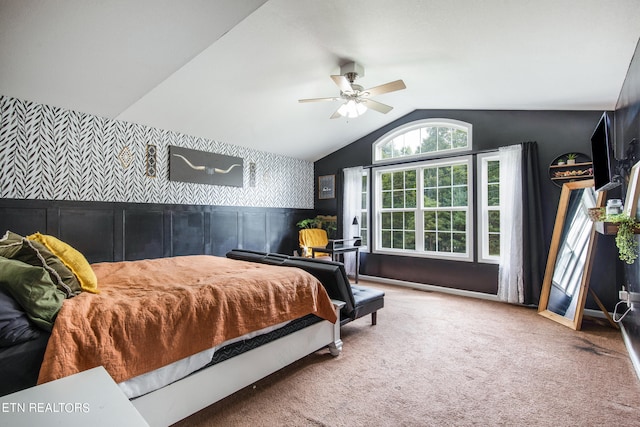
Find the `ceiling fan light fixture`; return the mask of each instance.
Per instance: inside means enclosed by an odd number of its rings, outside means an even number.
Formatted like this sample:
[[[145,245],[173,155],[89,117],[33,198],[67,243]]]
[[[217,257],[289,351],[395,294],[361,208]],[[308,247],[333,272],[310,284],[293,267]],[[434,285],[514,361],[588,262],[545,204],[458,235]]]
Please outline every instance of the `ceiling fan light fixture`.
[[[363,114],[367,111],[367,107],[361,103],[354,100],[349,100],[340,107],[337,112],[343,117],[354,118],[358,117]]]
[[[363,114],[369,109],[385,114],[389,113],[394,108],[390,106],[372,99],[372,97],[379,95],[404,89],[407,87],[401,79],[365,89],[360,85],[354,83],[356,79],[364,75],[364,68],[358,64],[352,62],[343,65],[340,70],[342,74],[329,76],[340,90],[340,95],[332,97],[299,99],[300,103],[344,100],[345,102],[330,116],[330,120],[342,117],[351,118],[356,118]]]

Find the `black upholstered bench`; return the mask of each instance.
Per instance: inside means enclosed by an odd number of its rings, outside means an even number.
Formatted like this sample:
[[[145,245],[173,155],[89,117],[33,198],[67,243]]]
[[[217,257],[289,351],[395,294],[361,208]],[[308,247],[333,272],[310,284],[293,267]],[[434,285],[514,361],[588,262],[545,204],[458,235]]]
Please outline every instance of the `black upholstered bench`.
[[[324,286],[330,298],[343,301],[345,304],[341,311],[340,323],[343,325],[358,318],[371,314],[371,325],[377,325],[377,311],[384,307],[384,292],[379,290],[359,285],[351,285],[342,263],[324,260],[291,256],[247,250],[235,249],[225,254],[228,258],[269,264],[295,267],[303,269],[316,277]]]
[[[384,307],[384,292],[379,290],[357,285],[351,285],[351,288],[354,300],[354,310],[353,319],[349,318],[349,321],[366,315],[370,313],[371,315],[371,325],[377,325],[377,311]],[[347,323],[342,319],[341,320],[341,324]]]

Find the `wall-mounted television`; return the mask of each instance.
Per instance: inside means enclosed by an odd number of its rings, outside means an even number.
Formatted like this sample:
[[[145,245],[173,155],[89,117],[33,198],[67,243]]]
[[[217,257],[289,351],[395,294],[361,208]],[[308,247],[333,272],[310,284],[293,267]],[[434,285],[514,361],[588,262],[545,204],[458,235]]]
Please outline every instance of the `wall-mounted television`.
[[[601,117],[591,137],[592,163],[594,182],[596,191],[610,190],[620,185],[618,178],[615,173],[615,160],[613,152],[613,138],[611,126],[611,121],[607,112],[604,112]]]

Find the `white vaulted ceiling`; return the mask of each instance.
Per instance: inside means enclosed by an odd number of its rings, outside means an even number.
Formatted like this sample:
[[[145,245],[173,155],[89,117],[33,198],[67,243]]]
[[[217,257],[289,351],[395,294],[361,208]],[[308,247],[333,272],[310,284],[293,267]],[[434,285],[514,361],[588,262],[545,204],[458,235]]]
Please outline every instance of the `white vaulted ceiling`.
[[[640,0],[266,0],[49,0],[0,0],[0,94],[111,118],[115,118],[302,159],[314,161],[416,109],[495,109],[596,110],[613,109],[640,34]],[[365,76],[357,81],[366,88],[402,78],[408,89],[375,97],[395,108],[386,115],[371,111],[356,119],[328,119],[341,103],[337,102],[300,104],[297,99],[334,96],[340,93],[328,75],[338,74],[341,63],[354,60],[364,66]]]

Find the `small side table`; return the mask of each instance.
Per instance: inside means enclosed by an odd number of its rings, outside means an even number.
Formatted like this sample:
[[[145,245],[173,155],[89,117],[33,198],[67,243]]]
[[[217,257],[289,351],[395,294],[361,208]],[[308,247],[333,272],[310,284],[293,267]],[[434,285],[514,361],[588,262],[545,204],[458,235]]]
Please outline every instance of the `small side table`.
[[[327,246],[310,247],[312,254],[312,258],[315,258],[316,252],[321,253],[326,253],[331,254],[332,261],[338,261],[339,255],[349,252],[355,252],[355,261],[356,265],[355,272],[355,283],[358,283],[359,257],[359,250],[360,246],[345,245],[339,244],[331,244]]]
[[[148,427],[148,423],[140,414],[103,367],[99,367],[7,395],[0,398],[0,418],[2,425],[18,427],[40,427],[57,425],[69,427],[103,426],[108,427],[116,426],[123,427]]]

